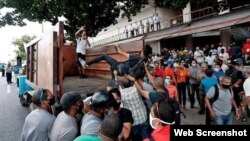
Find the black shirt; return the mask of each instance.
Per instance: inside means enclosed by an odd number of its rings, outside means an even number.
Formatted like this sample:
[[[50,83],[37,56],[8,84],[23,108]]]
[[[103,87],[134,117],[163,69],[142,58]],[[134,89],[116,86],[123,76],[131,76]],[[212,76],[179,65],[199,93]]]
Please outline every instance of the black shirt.
[[[132,123],[133,124],[132,112],[129,110],[125,108],[121,108],[118,112],[119,118],[121,119],[122,123]]]

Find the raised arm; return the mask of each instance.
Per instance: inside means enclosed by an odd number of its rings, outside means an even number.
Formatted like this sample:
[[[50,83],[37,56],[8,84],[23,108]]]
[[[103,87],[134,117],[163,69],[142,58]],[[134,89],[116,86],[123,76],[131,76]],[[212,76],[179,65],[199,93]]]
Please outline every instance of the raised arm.
[[[117,47],[115,47],[118,53],[127,58],[128,59],[129,58],[129,54],[125,52],[122,50],[121,49],[117,43],[116,46]]]
[[[137,90],[140,95],[147,99],[149,99],[149,92],[145,90],[143,90],[141,86],[137,80],[135,80],[135,78],[129,75],[127,77],[130,81],[134,82],[135,86]]]
[[[78,37],[80,37],[80,33],[84,30],[82,26],[75,34],[76,39]]]
[[[147,68],[147,63],[144,63],[144,67],[146,72],[146,74],[151,84],[154,85],[154,79],[152,75],[150,73]]]

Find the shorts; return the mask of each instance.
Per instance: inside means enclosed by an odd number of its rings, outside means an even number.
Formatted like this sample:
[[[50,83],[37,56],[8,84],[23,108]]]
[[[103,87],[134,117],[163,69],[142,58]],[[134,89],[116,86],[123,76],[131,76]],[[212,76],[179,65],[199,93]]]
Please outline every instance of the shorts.
[[[79,58],[84,59],[82,60],[86,60],[86,56],[81,53],[77,53],[77,58],[76,62],[77,60],[77,65],[80,66],[82,66],[79,60]]]

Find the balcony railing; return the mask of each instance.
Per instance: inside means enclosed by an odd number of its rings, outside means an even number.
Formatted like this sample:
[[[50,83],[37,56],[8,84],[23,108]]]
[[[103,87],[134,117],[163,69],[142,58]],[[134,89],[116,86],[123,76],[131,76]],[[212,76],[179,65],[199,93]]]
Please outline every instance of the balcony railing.
[[[128,31],[128,33],[125,32],[125,26],[124,27],[120,27],[116,29],[108,31],[108,33],[115,32],[119,33],[117,34],[92,43],[92,47],[98,46],[111,43],[114,42],[131,38],[138,36],[144,35],[148,33],[157,31],[184,24],[187,24],[191,22],[214,16],[219,14],[212,8],[214,7],[209,7],[205,8],[193,11],[190,13],[169,18],[164,20],[160,20],[160,22],[158,25],[158,29],[156,22],[154,25],[152,30],[150,25],[148,26],[145,24],[150,17],[137,21],[133,23],[132,24],[133,25],[142,21],[143,24],[144,22],[144,27],[139,26],[139,28],[137,28],[139,32],[136,32],[136,30],[134,30],[134,35],[131,34],[131,31]],[[103,36],[107,35],[107,32],[106,32],[102,34],[104,35]],[[128,24],[126,27],[127,27],[131,24]],[[102,35],[97,35],[100,36]]]

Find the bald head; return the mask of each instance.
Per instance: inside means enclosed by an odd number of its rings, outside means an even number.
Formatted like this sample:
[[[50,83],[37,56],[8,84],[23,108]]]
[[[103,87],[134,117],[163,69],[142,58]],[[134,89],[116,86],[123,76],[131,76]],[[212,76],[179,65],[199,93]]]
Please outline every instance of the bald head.
[[[164,88],[164,79],[161,77],[156,77],[154,80],[154,84],[156,88]]]

